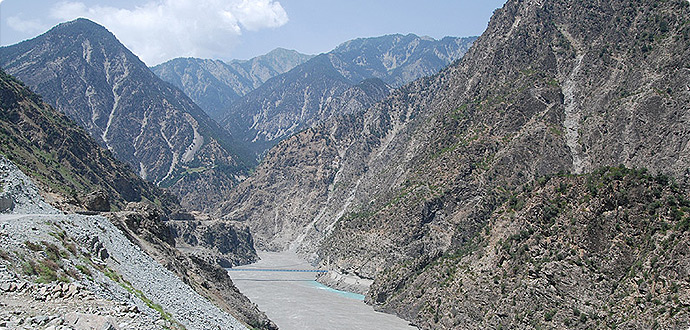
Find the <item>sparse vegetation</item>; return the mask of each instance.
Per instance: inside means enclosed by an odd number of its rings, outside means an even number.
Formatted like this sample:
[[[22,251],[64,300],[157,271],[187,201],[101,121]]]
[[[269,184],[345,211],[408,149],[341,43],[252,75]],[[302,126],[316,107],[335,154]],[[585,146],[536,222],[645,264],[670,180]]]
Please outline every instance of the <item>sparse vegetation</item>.
[[[79,264],[75,266],[77,270],[78,270],[83,274],[89,277],[92,277],[92,273],[90,269],[87,266]]]
[[[118,284],[129,292],[133,294],[142,301],[149,307],[158,312],[163,319],[172,324],[174,329],[185,329],[185,327],[174,319],[172,315],[164,310],[159,304],[157,304],[151,300],[141,291],[133,287],[129,282],[125,280],[116,272],[108,267],[104,267],[102,270],[103,274]]]

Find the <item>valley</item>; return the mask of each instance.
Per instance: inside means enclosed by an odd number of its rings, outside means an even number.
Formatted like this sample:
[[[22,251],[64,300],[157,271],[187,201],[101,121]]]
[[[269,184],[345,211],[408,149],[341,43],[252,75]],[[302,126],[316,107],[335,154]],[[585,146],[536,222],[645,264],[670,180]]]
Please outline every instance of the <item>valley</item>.
[[[316,281],[317,272],[297,272],[293,270],[312,270],[316,269],[290,250],[278,253],[264,252],[259,254],[261,261],[252,264],[231,269],[230,275],[238,289],[259,306],[280,329],[373,329],[417,329],[408,325],[408,322],[389,314],[377,312],[363,302],[364,296],[333,290]]]
[[[73,311],[118,329],[152,323],[161,328],[184,329],[615,329],[684,329],[690,325],[690,125],[690,2],[685,0],[539,1],[508,0],[494,11],[482,36],[433,38],[409,33],[351,39],[326,52],[310,55],[281,47],[244,61],[180,57],[149,67],[102,25],[84,18],[61,23],[37,37],[0,48],[0,295],[0,305],[16,312],[0,312],[0,323],[48,328],[48,322],[76,323],[64,308],[86,299],[99,302]],[[246,29],[249,21],[238,21],[237,29]]]

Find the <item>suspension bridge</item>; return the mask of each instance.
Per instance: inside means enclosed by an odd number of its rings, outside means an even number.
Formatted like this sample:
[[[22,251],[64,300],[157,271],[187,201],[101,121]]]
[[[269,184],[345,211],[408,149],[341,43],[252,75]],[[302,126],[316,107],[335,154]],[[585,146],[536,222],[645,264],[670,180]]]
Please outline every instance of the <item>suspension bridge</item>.
[[[284,272],[307,273],[326,273],[329,271],[327,270],[301,269],[288,269],[266,268],[254,268],[250,269],[248,268],[240,269],[232,268],[228,268],[225,270],[236,272]]]

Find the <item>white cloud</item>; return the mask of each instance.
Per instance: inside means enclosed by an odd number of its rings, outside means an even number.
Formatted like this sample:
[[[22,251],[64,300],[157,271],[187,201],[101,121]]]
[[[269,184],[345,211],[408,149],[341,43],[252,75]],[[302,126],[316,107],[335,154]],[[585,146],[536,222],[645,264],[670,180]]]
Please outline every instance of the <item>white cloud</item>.
[[[278,27],[286,23],[288,19],[287,15],[280,3],[269,0],[257,0],[253,1],[249,0],[244,0],[235,6],[233,11],[242,25],[249,30],[258,30],[265,27]]]
[[[18,16],[12,16],[7,18],[7,25],[11,28],[17,31],[24,33],[35,34],[43,32],[48,28],[43,22],[37,19],[25,19]]]
[[[236,44],[243,30],[255,31],[266,28],[274,28],[286,24],[288,20],[287,14],[279,2],[272,0],[151,0],[132,9],[119,8],[108,6],[88,6],[81,2],[60,2],[52,8],[51,16],[61,20],[69,20],[81,17],[89,18],[105,26],[112,32],[130,49],[149,65],[154,65],[174,57],[187,56],[211,58],[222,58],[227,57],[232,47]]]

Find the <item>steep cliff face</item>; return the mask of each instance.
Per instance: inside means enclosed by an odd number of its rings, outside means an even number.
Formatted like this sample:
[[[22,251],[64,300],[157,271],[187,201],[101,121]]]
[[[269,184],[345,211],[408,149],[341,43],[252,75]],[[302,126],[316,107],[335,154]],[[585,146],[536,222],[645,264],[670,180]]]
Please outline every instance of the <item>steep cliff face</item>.
[[[564,326],[570,317],[539,314],[537,306],[507,307],[512,314],[497,311],[509,293],[492,291],[465,314],[445,303],[464,298],[454,287],[427,281],[438,268],[430,265],[448,255],[470,255],[473,260],[483,260],[473,247],[476,237],[486,230],[505,200],[523,184],[553,173],[588,173],[603,166],[619,164],[670,175],[685,187],[688,182],[689,152],[690,64],[690,7],[687,1],[637,1],[585,2],[510,1],[494,14],[488,28],[462,60],[433,77],[408,84],[365,112],[336,118],[286,140],[270,152],[253,177],[243,183],[222,210],[228,219],[246,220],[252,228],[272,228],[256,232],[255,240],[270,248],[296,248],[325,266],[343,273],[376,280],[367,300],[430,328],[453,328],[461,324],[480,327],[519,323],[502,315],[519,315],[531,322],[540,315]],[[616,258],[617,269],[608,272],[594,271],[578,281],[585,282],[603,276],[608,280],[622,278],[628,261]],[[660,319],[647,309],[638,319],[610,318],[605,321],[633,325]],[[514,287],[523,303],[538,286],[529,281]],[[423,283],[435,294],[414,291],[413,284]],[[421,304],[411,309],[406,305],[418,297]],[[478,292],[489,292],[491,288],[483,281]],[[680,264],[686,262],[681,252],[673,256]],[[582,246],[584,253],[595,253],[591,246]],[[500,268],[488,267],[484,270],[500,274]],[[687,319],[685,313],[668,324]],[[581,327],[598,326],[585,320]],[[286,231],[297,240],[285,240]],[[436,315],[431,307],[443,305]],[[602,235],[604,229],[590,229]]]
[[[379,79],[386,83],[398,86],[416,79],[436,72],[453,61],[459,59],[468,49],[475,38],[445,38],[439,41],[429,38],[423,38],[413,35],[389,35],[381,37],[355,40],[345,43],[329,53],[319,55],[287,72],[269,80],[263,85],[235,102],[228,109],[221,122],[235,136],[246,142],[255,153],[260,154],[283,139],[332,115],[328,110],[331,99],[343,97],[342,93],[350,87],[368,79]],[[367,97],[373,101],[378,101],[383,94],[378,92]],[[368,102],[356,111],[364,111],[372,103]],[[352,105],[345,111],[354,111]]]
[[[424,329],[549,328],[586,329],[599,328],[683,328],[690,320],[687,304],[690,300],[688,273],[690,245],[690,194],[663,175],[650,175],[644,171],[616,167],[607,168],[583,175],[565,175],[541,178],[508,192],[509,197],[489,215],[485,226],[458,249],[448,251],[439,257],[421,259],[394,266],[381,273],[369,292],[368,301],[384,310],[397,313],[416,322]]]
[[[250,230],[246,225],[238,223],[229,223],[215,219],[205,218],[206,219],[172,220],[167,222],[175,239],[175,247],[208,262],[210,264],[228,268],[235,266],[249,264],[257,261],[258,257],[253,245],[253,239]]]
[[[228,134],[215,123],[184,94],[158,78],[134,55],[103,27],[83,18],[59,25],[37,38],[0,49],[0,65],[9,73],[21,79],[50,103],[87,130],[98,142],[112,151],[115,157],[128,163],[144,178],[162,186],[168,187],[180,197],[184,206],[195,208],[202,207],[188,188],[198,184],[217,201],[243,172],[244,163],[240,160]],[[218,176],[210,190],[205,176],[214,177],[217,171]],[[191,174],[202,174],[190,179]]]
[[[264,55],[244,61],[236,60],[228,63],[218,60],[190,58],[177,58],[153,67],[152,71],[162,79],[174,85],[183,91],[211,117],[216,120],[221,119],[231,104],[249,92],[257,88],[269,79],[283,73],[308,60],[314,56],[299,53],[295,51],[278,48]]]

